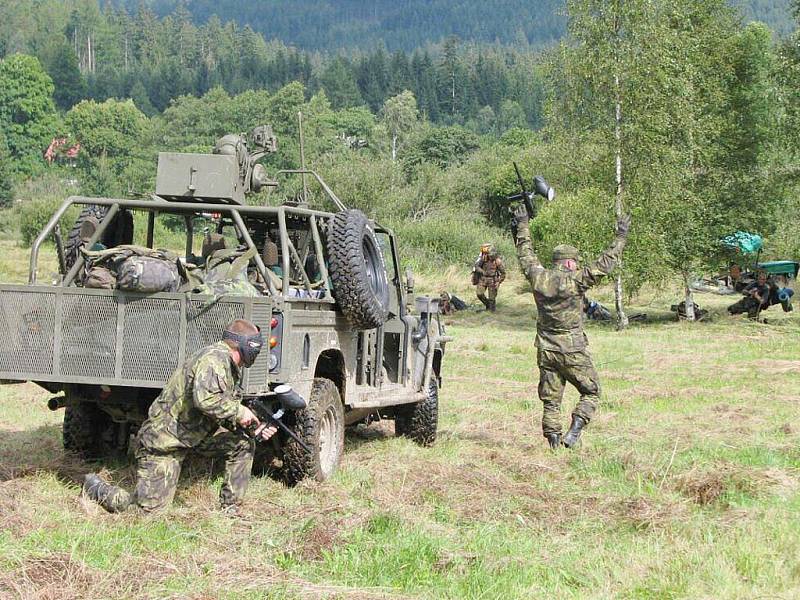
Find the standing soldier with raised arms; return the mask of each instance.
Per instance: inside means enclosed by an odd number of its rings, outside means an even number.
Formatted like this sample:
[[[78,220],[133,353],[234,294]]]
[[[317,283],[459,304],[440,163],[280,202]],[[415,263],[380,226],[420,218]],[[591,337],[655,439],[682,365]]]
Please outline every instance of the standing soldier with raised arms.
[[[528,210],[522,203],[515,208],[511,226],[521,270],[532,286],[538,313],[536,342],[538,367],[540,372],[538,394],[543,404],[542,426],[544,435],[553,449],[563,446],[571,448],[577,444],[583,428],[590,422],[599,400],[600,390],[599,379],[587,347],[588,341],[583,328],[582,309],[585,292],[610,273],[621,256],[630,226],[630,216],[621,217],[616,224],[614,240],[592,265],[580,267],[578,249],[568,245],[558,245],[553,252],[554,269],[547,269],[542,266],[533,249],[530,236]],[[561,404],[566,381],[576,387],[581,395],[580,400],[573,413],[570,429],[562,439]]]

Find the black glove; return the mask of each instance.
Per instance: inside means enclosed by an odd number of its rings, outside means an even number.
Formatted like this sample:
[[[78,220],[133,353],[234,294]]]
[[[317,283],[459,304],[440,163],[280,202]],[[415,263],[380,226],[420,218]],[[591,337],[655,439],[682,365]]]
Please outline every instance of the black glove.
[[[511,222],[511,229],[513,237],[516,239],[519,228],[527,228],[529,225],[529,216],[526,208],[523,203],[519,203],[514,208],[510,210],[513,216]]]
[[[615,228],[615,233],[617,236],[626,237],[628,233],[631,223],[631,215],[627,214],[622,216],[618,218]]]

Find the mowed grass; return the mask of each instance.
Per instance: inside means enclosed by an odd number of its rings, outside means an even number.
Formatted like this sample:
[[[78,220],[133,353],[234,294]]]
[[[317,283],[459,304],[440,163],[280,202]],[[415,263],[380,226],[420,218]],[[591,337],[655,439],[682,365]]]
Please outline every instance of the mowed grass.
[[[441,393],[439,439],[432,449],[394,437],[391,421],[362,426],[348,434],[344,459],[337,474],[328,483],[304,483],[290,490],[269,477],[253,479],[242,518],[228,519],[215,511],[220,474],[199,462],[185,468],[174,507],[162,516],[110,515],[79,497],[79,482],[83,472],[102,469],[107,477],[130,487],[133,472],[126,463],[87,464],[63,454],[60,441],[60,413],[46,410],[49,394],[31,384],[0,387],[0,597],[51,598],[531,598],[543,595],[565,598],[792,598],[800,596],[800,385],[800,319],[775,307],[764,314],[770,323],[757,324],[723,314],[729,298],[698,297],[714,313],[712,322],[693,324],[672,322],[668,312],[674,293],[651,294],[634,302],[633,312],[647,312],[648,320],[620,333],[609,326],[589,324],[590,345],[604,386],[603,402],[578,451],[549,452],[540,432],[541,407],[537,398],[532,300],[515,277],[502,288],[497,315],[469,311],[447,319],[455,342],[448,346]],[[447,272],[446,284],[470,302],[463,272]],[[571,388],[565,396],[565,425],[578,396]],[[441,280],[418,276],[421,285],[437,291]]]

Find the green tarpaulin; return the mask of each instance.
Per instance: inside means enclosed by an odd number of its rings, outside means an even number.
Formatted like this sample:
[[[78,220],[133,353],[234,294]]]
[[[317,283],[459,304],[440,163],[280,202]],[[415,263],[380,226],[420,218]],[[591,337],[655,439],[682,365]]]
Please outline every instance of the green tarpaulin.
[[[722,244],[729,248],[737,250],[745,254],[756,254],[762,247],[763,241],[760,235],[742,231],[737,232],[722,239]]]

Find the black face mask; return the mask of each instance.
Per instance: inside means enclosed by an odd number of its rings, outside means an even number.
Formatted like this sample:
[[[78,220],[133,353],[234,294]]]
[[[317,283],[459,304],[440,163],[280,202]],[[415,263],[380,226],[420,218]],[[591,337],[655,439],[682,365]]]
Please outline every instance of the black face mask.
[[[252,366],[260,352],[264,344],[264,339],[259,328],[258,334],[248,335],[244,335],[225,330],[223,334],[223,340],[229,340],[237,343],[237,348],[241,357],[243,367],[248,368]]]

